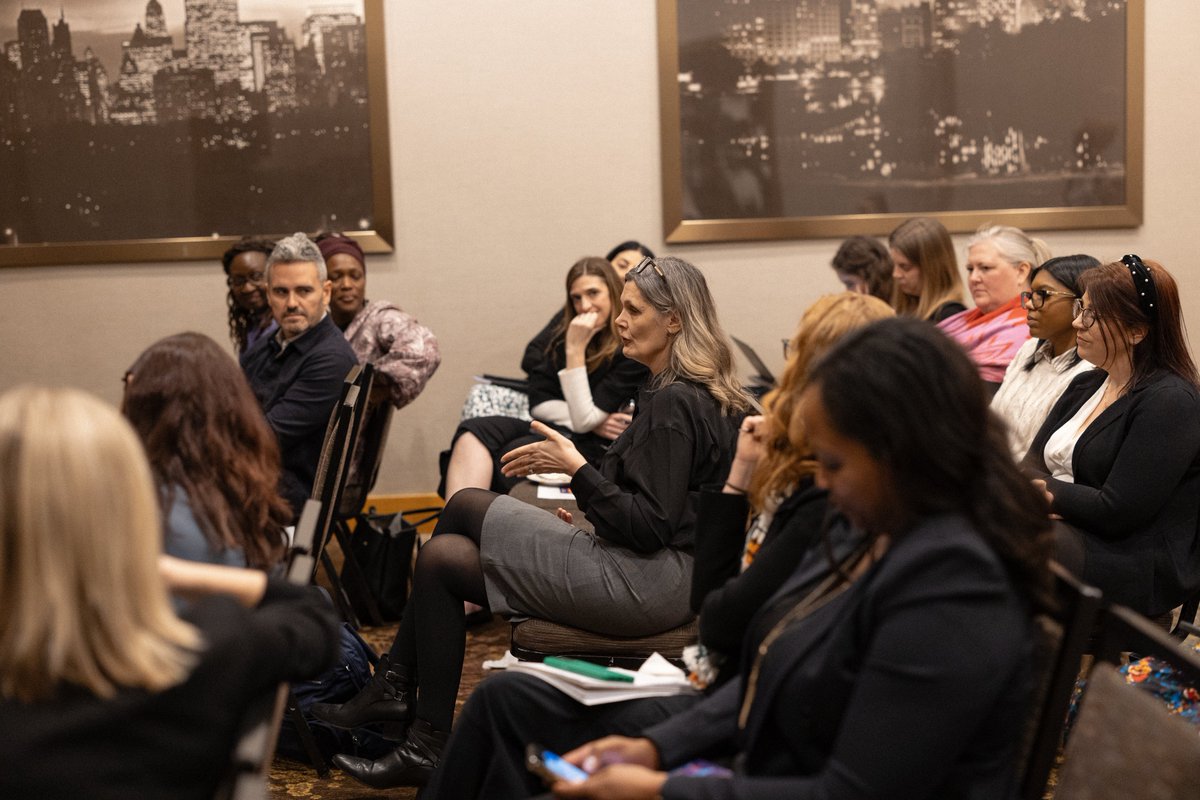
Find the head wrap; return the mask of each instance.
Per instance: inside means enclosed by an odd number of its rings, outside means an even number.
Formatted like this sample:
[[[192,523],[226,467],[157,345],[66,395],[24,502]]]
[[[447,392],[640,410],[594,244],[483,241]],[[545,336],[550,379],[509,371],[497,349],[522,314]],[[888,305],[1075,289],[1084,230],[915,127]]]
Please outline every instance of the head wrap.
[[[345,236],[336,234],[323,237],[316,243],[327,262],[334,254],[346,254],[355,258],[362,265],[365,273],[365,257],[362,248],[355,240]]]

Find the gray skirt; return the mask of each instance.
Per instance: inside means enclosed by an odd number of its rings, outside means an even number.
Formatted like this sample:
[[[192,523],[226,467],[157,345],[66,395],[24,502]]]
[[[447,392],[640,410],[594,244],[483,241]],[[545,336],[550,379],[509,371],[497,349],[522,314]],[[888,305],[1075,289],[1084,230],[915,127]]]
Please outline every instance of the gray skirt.
[[[561,521],[555,514],[503,495],[493,502],[485,515],[481,539],[481,557],[490,609],[503,615],[537,617],[602,634],[620,636],[652,635],[683,624],[694,616],[688,604],[693,562],[691,554],[666,548],[650,554],[636,553]]]

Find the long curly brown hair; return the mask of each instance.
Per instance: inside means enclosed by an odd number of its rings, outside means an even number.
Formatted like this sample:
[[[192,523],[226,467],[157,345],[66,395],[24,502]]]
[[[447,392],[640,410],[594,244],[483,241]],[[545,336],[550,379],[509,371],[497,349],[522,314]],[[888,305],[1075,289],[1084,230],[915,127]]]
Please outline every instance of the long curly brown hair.
[[[894,312],[887,302],[873,296],[847,292],[821,297],[806,310],[789,345],[789,359],[777,387],[764,397],[763,439],[766,445],[764,453],[756,467],[748,489],[749,500],[756,511],[761,511],[772,496],[786,495],[802,478],[813,475],[816,470],[799,414],[800,398],[806,385],[811,365],[845,335],[874,321],[893,316]]]
[[[277,493],[281,469],[277,441],[237,363],[211,339],[199,333],[182,333],[159,340],[142,353],[128,370],[122,410],[143,442],[165,510],[178,490],[185,493],[201,529],[215,548],[242,547],[248,566],[265,569],[280,561],[285,549],[283,530],[293,516],[288,505]]]

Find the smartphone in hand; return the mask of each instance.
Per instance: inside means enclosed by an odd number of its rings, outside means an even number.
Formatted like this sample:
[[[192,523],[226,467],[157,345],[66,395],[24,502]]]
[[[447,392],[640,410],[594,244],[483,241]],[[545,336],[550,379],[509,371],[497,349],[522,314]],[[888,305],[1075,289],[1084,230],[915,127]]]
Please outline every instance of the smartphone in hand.
[[[590,776],[585,771],[565,760],[560,756],[536,744],[529,744],[526,749],[526,766],[528,770],[540,776],[548,786],[559,780],[576,783],[586,780]]]

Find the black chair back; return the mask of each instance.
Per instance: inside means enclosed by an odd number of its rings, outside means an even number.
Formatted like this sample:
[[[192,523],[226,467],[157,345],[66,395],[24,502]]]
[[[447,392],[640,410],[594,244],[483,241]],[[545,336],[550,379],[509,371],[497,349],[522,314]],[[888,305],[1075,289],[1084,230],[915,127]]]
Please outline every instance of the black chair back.
[[[267,776],[274,754],[283,713],[288,704],[289,690],[287,684],[281,684],[275,691],[258,699],[249,706],[243,719],[243,731],[234,747],[229,772],[218,788],[214,800],[264,800],[267,796]],[[306,503],[297,522],[285,562],[287,579],[291,584],[305,585],[311,580],[315,534],[321,509],[320,502],[310,499]]]
[[[350,519],[362,511],[369,493],[373,489],[377,478],[393,415],[394,408],[387,396],[374,396],[369,392],[364,406],[357,446],[353,450],[346,481],[337,515],[339,519]]]
[[[1029,723],[1019,756],[1021,783],[1020,796],[1025,800],[1041,800],[1059,748],[1073,691],[1101,604],[1101,592],[1094,587],[1082,584],[1057,563],[1052,562],[1056,607],[1039,609],[1035,617],[1035,691]]]

